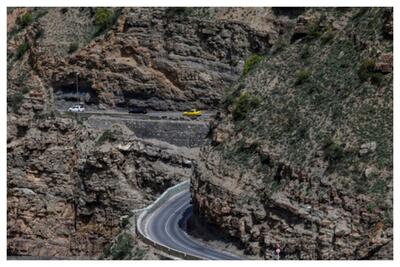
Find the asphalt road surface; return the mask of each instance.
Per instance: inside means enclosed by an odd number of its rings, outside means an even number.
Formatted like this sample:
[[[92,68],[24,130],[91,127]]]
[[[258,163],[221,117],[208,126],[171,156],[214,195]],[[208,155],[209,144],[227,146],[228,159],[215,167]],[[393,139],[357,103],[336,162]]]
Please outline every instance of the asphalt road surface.
[[[130,113],[122,111],[109,110],[101,111],[95,110],[97,111],[88,110],[83,111],[85,112],[77,112],[76,114],[92,115],[107,116],[117,117],[124,118],[130,118],[149,119],[153,118],[164,119],[173,119],[196,120],[208,120],[217,112],[213,111],[203,111],[202,116],[196,117],[192,117],[182,116],[182,112],[172,111],[150,111],[146,114]],[[70,113],[66,110],[59,110],[59,112],[64,113]]]
[[[209,260],[239,260],[242,258],[224,251],[219,251],[206,245],[190,236],[186,232],[186,223],[192,213],[192,205],[189,190],[186,190],[170,199],[164,203],[156,210],[147,217],[143,222],[144,226],[143,228],[146,236],[156,242],[173,249]]]

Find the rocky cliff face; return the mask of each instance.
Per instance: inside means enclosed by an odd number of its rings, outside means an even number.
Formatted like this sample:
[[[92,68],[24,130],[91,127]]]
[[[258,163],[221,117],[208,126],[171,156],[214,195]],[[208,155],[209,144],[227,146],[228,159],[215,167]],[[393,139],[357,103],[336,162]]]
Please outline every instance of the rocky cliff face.
[[[246,62],[242,78],[226,93],[220,115],[213,123],[212,140],[203,149],[192,179],[192,194],[196,214],[219,227],[230,236],[235,238],[245,247],[247,254],[267,259],[273,258],[276,244],[280,244],[282,251],[281,257],[288,259],[393,259],[393,233],[392,210],[393,205],[392,136],[392,10],[383,8],[308,9],[300,16],[293,19],[293,27],[280,37],[270,53],[253,57]]]
[[[7,168],[8,204],[8,253],[14,255],[53,256],[81,256],[92,257],[100,255],[105,247],[118,232],[120,227],[120,218],[129,214],[131,210],[146,206],[157,196],[170,186],[189,177],[191,173],[191,162],[195,154],[191,151],[179,151],[167,144],[156,145],[140,141],[130,135],[124,135],[123,128],[117,128],[101,133],[78,124],[70,118],[48,118],[34,119],[10,116],[8,123],[8,164]]]
[[[132,104],[142,105],[155,110],[170,110],[192,108],[213,109],[217,104],[223,89],[239,76],[243,58],[254,52],[265,52],[274,40],[273,21],[254,22],[254,28],[248,25],[242,12],[215,9],[210,13],[205,9],[127,8],[110,8],[106,13],[111,15],[104,25],[96,19],[97,8],[10,8],[7,13],[8,23],[7,71],[8,85],[7,162],[8,208],[8,254],[43,256],[98,256],[120,229],[120,218],[131,210],[145,206],[168,187],[191,176],[191,162],[197,155],[196,149],[189,150],[160,143],[149,143],[134,137],[122,126],[118,129],[100,132],[74,118],[62,117],[56,109],[64,109],[77,101],[75,91],[78,82],[80,98],[86,104],[88,109],[125,108]],[[268,8],[256,12],[271,12]],[[260,29],[269,24],[268,31]]]
[[[26,30],[34,33],[32,39],[27,41],[30,45],[29,59],[46,86],[53,89],[53,100],[58,108],[64,109],[76,100],[76,83],[79,83],[80,99],[93,109],[104,108],[127,108],[132,105],[144,106],[156,110],[181,110],[196,107],[202,109],[213,109],[218,103],[223,90],[239,77],[244,58],[253,53],[262,53],[267,51],[276,38],[276,27],[271,20],[268,30],[253,28],[240,20],[225,19],[206,13],[207,9],[183,8],[125,8],[114,10],[115,24],[103,34],[91,40],[93,33],[94,13],[93,9],[69,9],[63,13],[62,9],[50,9]],[[14,53],[21,40],[16,39],[14,45],[9,48],[10,53]],[[66,55],[68,45],[78,45],[77,51],[69,50],[70,55]],[[69,27],[73,28],[79,26],[80,30],[76,34],[65,29]],[[74,24],[72,20],[78,16],[83,17]],[[57,35],[59,25],[63,25],[64,29]],[[38,38],[36,32],[43,32]]]

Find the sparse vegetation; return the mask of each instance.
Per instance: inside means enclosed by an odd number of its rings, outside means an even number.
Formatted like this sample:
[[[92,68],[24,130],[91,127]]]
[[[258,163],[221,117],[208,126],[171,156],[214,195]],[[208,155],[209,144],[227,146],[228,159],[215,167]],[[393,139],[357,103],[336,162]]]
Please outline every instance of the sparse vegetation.
[[[186,17],[190,15],[194,12],[194,8],[192,7],[168,7],[166,10],[166,15],[169,17]]]
[[[311,71],[308,69],[302,69],[296,73],[296,79],[294,85],[296,86],[302,84],[308,80],[311,75]]]
[[[26,27],[46,14],[47,14],[48,10],[46,9],[40,9],[35,11],[35,8],[33,12],[30,11],[23,14],[16,19],[16,25],[11,31],[7,32],[7,36],[8,40],[12,37],[14,36]],[[41,36],[35,36],[36,39],[40,37]]]
[[[114,13],[111,9],[104,7],[97,7],[95,11],[95,24],[100,27],[103,28],[109,27],[112,21],[113,13]]]
[[[333,140],[330,138],[329,138],[325,140],[323,148],[324,152],[325,159],[329,161],[331,163],[335,163],[342,159],[344,155],[344,151],[341,145],[337,143]]]
[[[233,104],[234,104],[235,100],[240,94],[240,90],[243,89],[243,83],[241,83],[235,88],[230,88],[226,90],[225,89],[224,97],[222,101],[222,104],[224,107],[226,109]]]
[[[275,54],[282,51],[289,43],[287,39],[283,36],[281,36],[276,42],[273,47],[273,53]]]
[[[335,35],[334,31],[330,28],[328,28],[328,30],[323,33],[321,37],[321,43],[324,45],[331,41],[335,36]]]
[[[105,130],[99,138],[96,143],[99,145],[100,145],[107,141],[115,141],[117,139],[113,132],[111,130],[107,129],[108,130]]]
[[[228,93],[228,95],[227,93],[223,99],[222,103],[225,109],[226,109],[233,104],[236,98],[234,94],[230,93]]]
[[[375,60],[371,59],[367,59],[363,60],[360,66],[358,71],[358,75],[361,81],[363,81],[363,82],[368,80],[370,76],[370,74],[374,72],[375,64],[376,64]]]
[[[111,27],[113,25],[114,25],[118,18],[121,12],[121,10],[119,9],[115,11],[113,9],[104,7],[97,7],[95,11],[95,19],[94,23],[98,28],[94,36],[97,36],[101,34]]]
[[[380,85],[381,83],[383,78],[383,74],[375,71],[375,69],[376,63],[374,59],[369,58],[364,60],[363,60],[357,72],[358,76],[362,82],[364,82],[369,80],[372,84],[376,85]]]
[[[129,217],[128,216],[123,218],[122,218],[120,226],[123,228],[125,228],[128,224],[129,226],[130,221],[129,223]]]
[[[69,47],[68,52],[69,54],[73,53],[79,48],[79,44],[75,42],[74,42],[70,44]]]
[[[311,54],[310,50],[310,46],[307,44],[306,44],[301,51],[300,54],[301,59],[305,59],[309,57]]]
[[[43,36],[44,32],[44,30],[45,29],[41,28],[36,32],[35,37],[35,39],[38,39]]]
[[[33,22],[33,17],[31,13],[30,12],[26,12],[17,18],[16,23],[16,24],[20,26],[20,28],[24,28]]]
[[[375,194],[379,196],[382,196],[385,191],[386,185],[385,181],[383,180],[377,180],[372,186],[370,189],[370,193]]]
[[[29,48],[29,44],[26,42],[24,42],[20,44],[17,48],[15,55],[15,57],[17,60],[23,57],[23,56]]]
[[[319,38],[321,35],[321,31],[320,26],[318,21],[317,21],[310,23],[308,26],[308,33],[309,38]]]
[[[376,204],[373,202],[370,203],[369,202],[367,206],[368,212],[372,213],[376,207]]]
[[[247,75],[249,71],[253,69],[256,64],[261,61],[264,57],[260,55],[256,54],[252,54],[245,62],[243,68],[243,76]]]
[[[260,163],[264,165],[269,165],[271,164],[271,160],[270,156],[264,153],[259,153],[259,155]]]
[[[131,235],[125,232],[119,234],[117,238],[115,243],[110,247],[109,252],[112,260],[118,260],[129,259],[132,255],[133,243],[133,239]]]
[[[250,111],[256,108],[260,105],[261,101],[258,97],[250,95],[251,94],[247,92],[243,92],[236,100],[234,104],[233,114],[233,118],[238,121],[239,120],[243,120],[247,115]]]
[[[22,92],[19,92],[15,94],[8,97],[7,99],[7,103],[10,107],[14,113],[18,112],[22,104],[24,99],[24,94],[23,96]]]

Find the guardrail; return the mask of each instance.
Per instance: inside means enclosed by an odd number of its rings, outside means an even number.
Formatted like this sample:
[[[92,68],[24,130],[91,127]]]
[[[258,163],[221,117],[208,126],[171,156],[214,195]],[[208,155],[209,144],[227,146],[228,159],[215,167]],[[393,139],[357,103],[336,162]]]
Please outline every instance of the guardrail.
[[[183,259],[194,260],[203,260],[203,258],[170,248],[152,240],[148,237],[147,237],[145,232],[142,228],[142,223],[146,217],[156,210],[160,205],[175,195],[185,190],[189,189],[190,185],[190,179],[180,183],[168,189],[156,200],[150,205],[146,208],[134,211],[137,215],[136,226],[136,233],[143,241],[143,242],[152,246],[157,249],[169,254]]]

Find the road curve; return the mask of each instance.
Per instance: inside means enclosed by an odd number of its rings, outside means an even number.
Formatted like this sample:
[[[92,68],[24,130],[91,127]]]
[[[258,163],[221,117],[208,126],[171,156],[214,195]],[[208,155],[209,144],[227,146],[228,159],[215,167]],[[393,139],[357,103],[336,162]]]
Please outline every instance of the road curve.
[[[167,247],[192,255],[200,257],[204,259],[213,260],[240,260],[241,258],[235,255],[208,247],[207,245],[196,240],[186,233],[186,224],[192,213],[192,205],[190,199],[190,194],[189,190],[185,190],[167,201],[161,205],[142,222],[145,235],[152,240]]]

